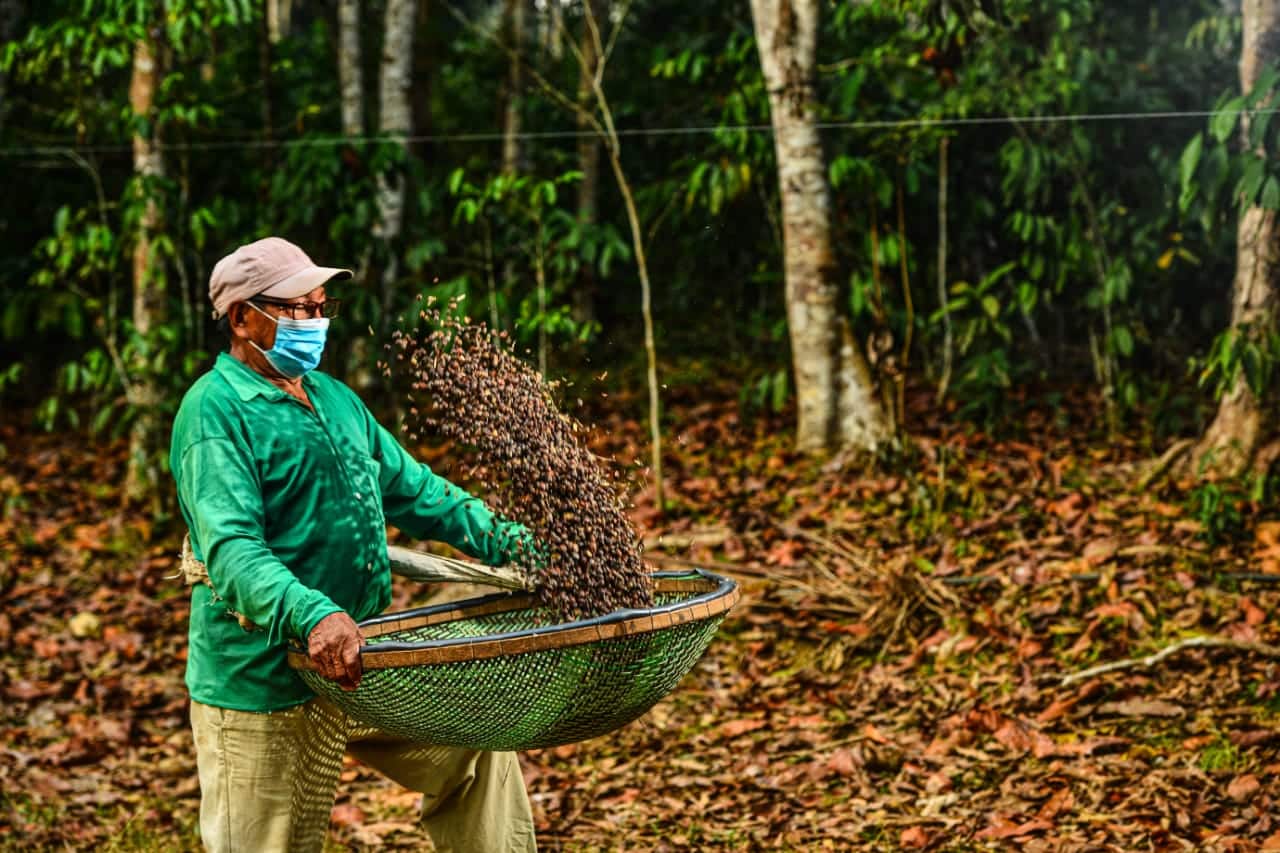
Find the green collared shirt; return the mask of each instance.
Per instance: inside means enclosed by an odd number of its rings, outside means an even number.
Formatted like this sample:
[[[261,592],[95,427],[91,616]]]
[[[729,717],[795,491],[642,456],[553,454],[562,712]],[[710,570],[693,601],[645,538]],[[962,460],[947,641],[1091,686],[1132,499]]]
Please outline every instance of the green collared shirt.
[[[225,352],[185,395],[174,423],[170,457],[182,513],[190,533],[194,556],[205,563],[213,586],[193,586],[186,682],[192,698],[208,705],[247,711],[275,711],[305,702],[313,695],[286,663],[287,640],[306,637],[321,618],[343,609],[358,621],[380,613],[391,601],[385,525],[389,522],[415,538],[444,540],[474,557],[495,565],[510,558],[516,539],[528,535],[522,526],[497,520],[483,503],[413,459],[343,383],[316,371],[302,379],[313,411]],[[258,628],[244,631],[229,610],[245,615]]]

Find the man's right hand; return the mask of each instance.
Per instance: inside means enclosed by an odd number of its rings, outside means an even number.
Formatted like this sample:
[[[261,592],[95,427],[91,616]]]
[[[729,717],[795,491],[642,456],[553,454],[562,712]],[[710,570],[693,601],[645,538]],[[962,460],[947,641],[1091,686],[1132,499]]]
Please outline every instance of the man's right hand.
[[[346,612],[335,612],[321,619],[312,629],[308,638],[308,653],[318,672],[324,677],[337,682],[342,689],[350,691],[356,689],[362,677],[362,665],[359,650],[363,640],[355,622]]]

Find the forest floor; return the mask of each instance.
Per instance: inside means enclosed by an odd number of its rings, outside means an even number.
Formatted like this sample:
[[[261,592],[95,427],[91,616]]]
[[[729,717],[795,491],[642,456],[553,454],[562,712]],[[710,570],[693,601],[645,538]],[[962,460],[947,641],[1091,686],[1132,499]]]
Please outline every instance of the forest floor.
[[[1150,450],[1101,437],[1090,417],[1097,401],[1070,398],[1024,412],[1017,437],[1000,439],[940,422],[922,394],[909,415],[914,451],[879,473],[808,461],[790,453],[786,418],[743,416],[733,395],[704,385],[695,392],[672,389],[666,433],[670,511],[659,517],[649,493],[638,495],[635,517],[658,567],[698,564],[737,578],[745,594],[704,658],[674,694],[620,732],[585,743],[525,754],[522,759],[543,850],[1280,850],[1280,649],[1280,567],[1280,514],[1275,499],[1233,483],[1139,486],[1136,465]],[[146,513],[118,510],[124,448],[71,435],[34,435],[12,421],[0,430],[0,849],[195,850],[198,792],[182,677],[188,605],[174,572],[179,529]],[[332,849],[421,848],[424,837],[412,819],[418,798],[353,762],[346,767],[330,836]],[[616,397],[592,418],[600,453],[643,459],[647,451],[637,400]],[[1220,638],[1221,647],[1177,648],[1159,662],[1063,681],[1096,665],[1147,655],[1194,635]],[[411,590],[397,586],[397,606],[408,602]]]

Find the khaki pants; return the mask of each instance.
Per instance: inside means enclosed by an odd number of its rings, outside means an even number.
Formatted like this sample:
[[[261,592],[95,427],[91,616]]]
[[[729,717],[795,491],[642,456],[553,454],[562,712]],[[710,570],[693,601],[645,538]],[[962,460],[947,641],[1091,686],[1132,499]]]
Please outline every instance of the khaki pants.
[[[328,702],[318,698],[298,707],[274,713],[250,713],[190,703],[201,792],[200,831],[206,849],[218,853],[272,853],[276,851],[321,851],[345,751],[405,787],[423,793],[422,821],[439,852],[527,853],[536,850],[532,814],[515,753],[493,753],[413,743],[379,733],[356,730],[345,715]]]

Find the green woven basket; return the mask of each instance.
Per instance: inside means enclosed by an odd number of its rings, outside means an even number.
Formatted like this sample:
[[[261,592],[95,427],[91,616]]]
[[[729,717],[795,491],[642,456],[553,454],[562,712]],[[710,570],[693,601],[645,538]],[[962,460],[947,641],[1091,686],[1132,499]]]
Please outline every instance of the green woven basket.
[[[378,617],[361,623],[363,676],[358,690],[348,692],[318,674],[302,648],[290,649],[289,661],[309,686],[346,712],[355,722],[424,743],[500,751],[534,749],[581,741],[610,732],[634,720],[671,691],[700,658],[739,593],[735,582],[701,570],[689,573],[661,572],[653,574],[655,603],[651,608],[622,610],[594,619],[557,624],[528,594],[499,594]]]

